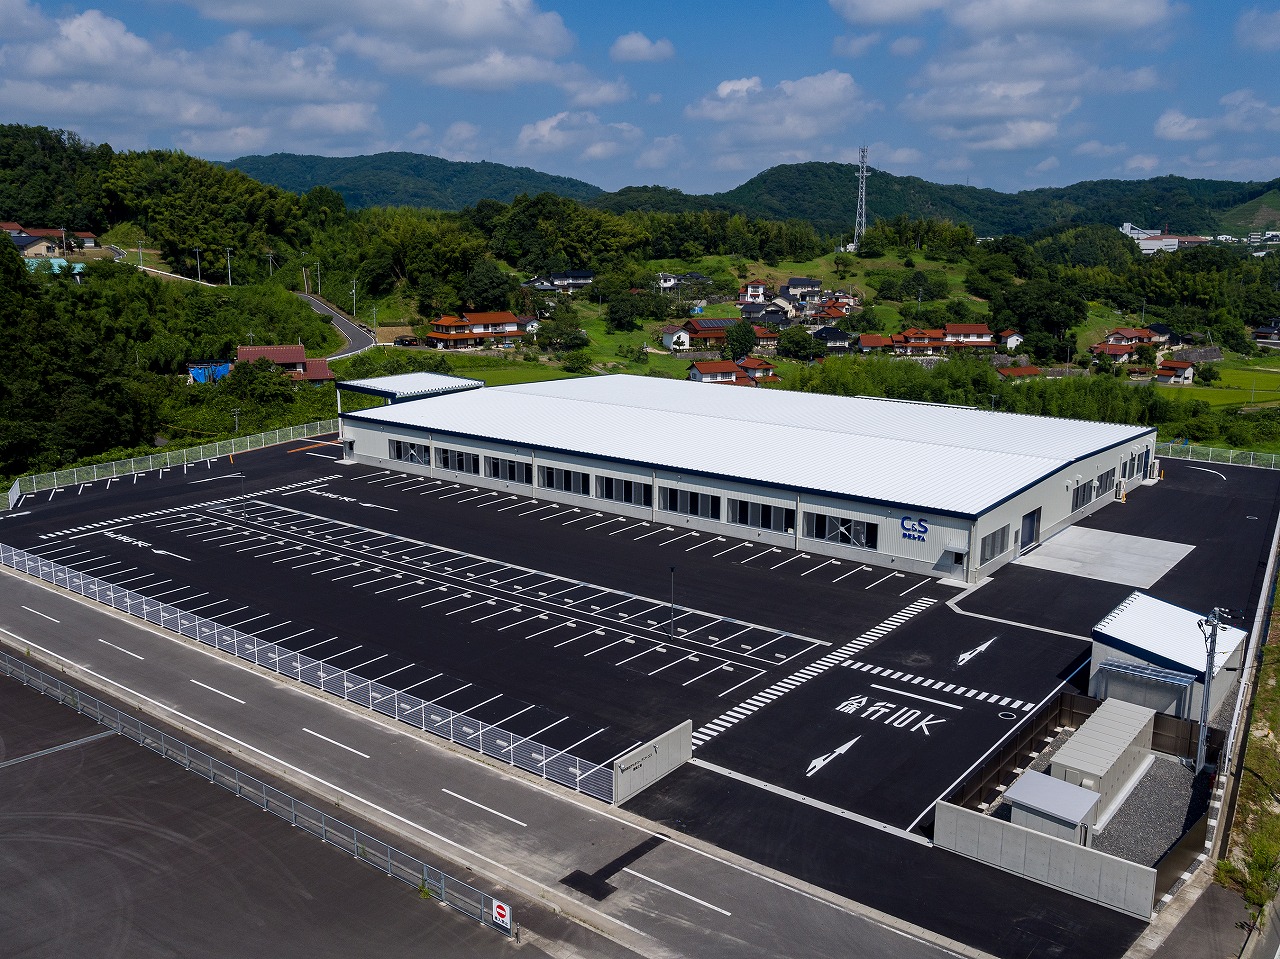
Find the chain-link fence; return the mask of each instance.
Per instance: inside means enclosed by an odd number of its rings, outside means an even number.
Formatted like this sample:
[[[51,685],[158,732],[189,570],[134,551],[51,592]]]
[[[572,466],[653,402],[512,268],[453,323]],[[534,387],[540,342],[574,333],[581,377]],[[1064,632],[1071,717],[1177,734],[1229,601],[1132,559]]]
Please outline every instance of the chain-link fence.
[[[1158,458],[1179,459],[1231,465],[1240,465],[1274,469],[1280,468],[1280,455],[1268,453],[1168,443],[1156,443],[1154,455]]]
[[[515,735],[495,724],[489,724],[299,653],[66,567],[23,550],[0,544],[0,563],[146,621],[218,649],[450,741],[608,803],[614,802],[612,758],[601,763],[590,763],[564,750],[548,747],[530,737]]]
[[[71,707],[150,750],[181,765],[355,857],[418,889],[422,895],[433,897],[509,937],[516,927],[508,905],[375,837],[337,819],[144,722],[77,689],[15,657],[0,651],[0,671]]]
[[[9,509],[13,509],[22,495],[158,469],[164,469],[270,446],[283,442],[336,432],[340,423],[336,418],[298,426],[162,453],[102,464],[21,477],[12,484],[8,496]]]

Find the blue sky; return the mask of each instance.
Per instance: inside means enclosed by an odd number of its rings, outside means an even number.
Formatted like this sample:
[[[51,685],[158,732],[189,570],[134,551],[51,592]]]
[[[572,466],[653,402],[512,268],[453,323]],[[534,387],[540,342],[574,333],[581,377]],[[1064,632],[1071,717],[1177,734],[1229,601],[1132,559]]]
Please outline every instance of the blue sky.
[[[539,0],[0,0],[0,121],[64,128],[119,149],[176,148],[210,160],[277,151],[345,156],[401,149],[461,160],[489,160],[579,178],[608,189],[655,183],[698,194],[728,190],[773,165],[812,160],[856,162],[859,145],[868,145],[873,169],[1009,191],[1104,178],[1139,178],[1164,174],[1234,180],[1270,180],[1280,174],[1280,3],[1221,0],[826,0],[712,2]]]

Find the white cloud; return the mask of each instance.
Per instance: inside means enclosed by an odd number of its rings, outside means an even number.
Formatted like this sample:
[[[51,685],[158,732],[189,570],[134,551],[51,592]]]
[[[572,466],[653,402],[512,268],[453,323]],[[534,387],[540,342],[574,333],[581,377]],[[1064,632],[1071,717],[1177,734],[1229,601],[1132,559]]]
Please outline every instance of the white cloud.
[[[887,24],[920,21],[924,15],[937,12],[976,35],[1014,34],[1031,30],[1090,33],[1127,32],[1154,27],[1169,20],[1175,10],[1169,0],[1126,0],[1122,4],[1111,0],[1072,0],[1068,2],[1048,2],[1044,0],[828,0],[832,9],[851,23]]]
[[[1280,50],[1280,10],[1265,12],[1257,8],[1253,8],[1241,14],[1236,24],[1235,34],[1237,40],[1243,47],[1267,52]]]
[[[582,160],[590,161],[607,159],[634,148],[643,137],[643,131],[628,123],[604,124],[595,113],[563,111],[554,115],[523,126],[517,138],[517,151],[527,155],[571,154]]]
[[[920,37],[912,36],[904,36],[896,39],[890,44],[889,49],[892,54],[896,56],[910,56],[920,51],[923,47],[923,41]]]
[[[470,159],[478,155],[480,147],[480,127],[467,121],[455,121],[446,129],[438,149],[443,157],[451,159]]]
[[[576,106],[595,107],[623,102],[631,98],[632,92],[625,80],[605,81],[575,71],[568,71],[558,85],[570,95],[572,104]]]
[[[684,153],[683,143],[679,134],[653,139],[648,146],[640,152],[636,159],[636,167],[642,169],[666,169],[673,165]]]
[[[776,87],[765,89],[759,76],[721,82],[714,93],[685,108],[689,118],[733,125],[733,137],[756,141],[794,142],[829,136],[833,129],[876,108],[877,104],[868,100],[849,74],[833,70],[818,75],[779,82]]]
[[[406,42],[421,49],[438,51],[464,49],[476,52],[495,47],[555,58],[570,51],[575,41],[558,13],[544,11],[531,0],[270,0],[183,0],[210,20],[242,25],[288,27],[323,37],[341,31],[354,35]]]
[[[1124,143],[1106,144],[1096,139],[1093,139],[1079,144],[1072,150],[1073,154],[1085,156],[1104,157],[1126,152],[1128,148]]]
[[[1060,166],[1060,162],[1056,156],[1049,156],[1032,167],[1031,171],[1037,173],[1045,173],[1056,169]]]
[[[655,62],[670,59],[675,53],[674,47],[670,40],[663,38],[653,42],[642,32],[633,32],[617,37],[610,50],[610,56],[616,62]]]
[[[951,5],[949,19],[979,35],[995,32],[1012,33],[1030,30],[1096,33],[1128,32],[1150,28],[1167,21],[1173,13],[1169,0],[1071,0],[1067,2],[1046,2],[1042,0],[969,0]]]
[[[844,35],[835,37],[832,44],[832,51],[834,55],[855,58],[865,54],[880,41],[881,35],[878,31],[869,34],[857,35]]]
[[[949,0],[829,0],[832,9],[841,16],[853,23],[894,23],[917,20],[925,13],[945,9]]]
[[[0,23],[4,23],[4,34],[6,42],[11,42],[39,34],[44,30],[44,18],[39,8],[32,5],[26,0],[0,0]]]
[[[1129,157],[1124,164],[1125,171],[1134,172],[1149,173],[1156,169],[1160,163],[1160,158],[1154,155],[1148,154],[1136,154]]]
[[[371,103],[327,103],[323,104],[304,104],[287,111],[284,126],[290,130],[312,134],[337,134],[341,136],[372,133],[378,130],[376,110]]]
[[[1155,135],[1162,139],[1179,141],[1207,139],[1213,135],[1213,122],[1205,118],[1193,118],[1175,109],[1168,109],[1157,119],[1154,129]]]

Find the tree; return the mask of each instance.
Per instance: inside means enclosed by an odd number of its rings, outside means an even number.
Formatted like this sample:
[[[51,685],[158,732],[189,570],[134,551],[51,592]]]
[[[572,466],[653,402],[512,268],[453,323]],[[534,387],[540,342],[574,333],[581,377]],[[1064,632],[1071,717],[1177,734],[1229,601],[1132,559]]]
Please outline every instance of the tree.
[[[825,345],[813,337],[802,326],[791,326],[779,333],[779,339],[776,350],[778,356],[804,360],[810,360],[824,355],[826,351]]]
[[[1138,363],[1144,366],[1154,366],[1157,360],[1157,355],[1155,347],[1150,344],[1141,344],[1136,347],[1135,352]]]
[[[1221,379],[1221,375],[1216,365],[1211,363],[1202,363],[1194,365],[1194,376],[1204,385],[1209,385]]]
[[[842,279],[847,278],[852,267],[854,261],[852,256],[846,252],[842,251],[835,254],[833,258],[833,264],[837,278]]]
[[[459,290],[459,294],[468,307],[477,311],[495,311],[510,310],[511,298],[516,285],[513,277],[502,270],[494,260],[486,258],[478,262],[466,276]]]
[[[724,354],[726,359],[738,359],[748,356],[757,345],[758,339],[754,329],[751,323],[744,319],[725,329],[725,343]]]
[[[567,372],[580,374],[588,372],[591,368],[594,359],[590,352],[584,349],[578,349],[565,354],[562,361],[563,369]]]

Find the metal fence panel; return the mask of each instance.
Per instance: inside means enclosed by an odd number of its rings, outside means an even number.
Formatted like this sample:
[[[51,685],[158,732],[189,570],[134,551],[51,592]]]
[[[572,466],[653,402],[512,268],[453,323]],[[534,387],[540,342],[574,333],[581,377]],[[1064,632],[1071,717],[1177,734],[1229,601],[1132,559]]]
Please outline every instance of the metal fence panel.
[[[21,550],[0,543],[0,562],[79,593],[136,617],[335,695],[578,791],[611,804],[614,799],[611,776],[608,787],[598,767],[564,750],[545,749],[535,740],[513,736],[501,728],[404,693],[351,672],[330,667],[303,654],[291,652],[271,642],[190,613],[122,587],[118,587]]]

